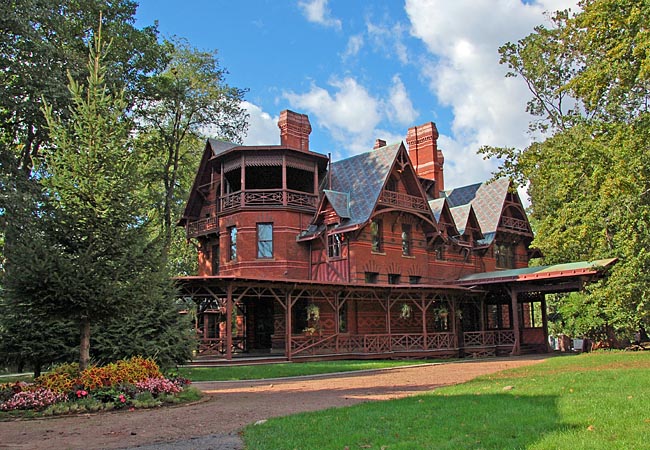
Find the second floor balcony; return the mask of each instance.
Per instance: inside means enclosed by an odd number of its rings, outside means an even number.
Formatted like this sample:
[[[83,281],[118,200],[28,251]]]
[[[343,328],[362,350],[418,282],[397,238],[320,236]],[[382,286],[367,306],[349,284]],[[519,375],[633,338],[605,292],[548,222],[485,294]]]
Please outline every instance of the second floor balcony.
[[[261,208],[287,207],[298,208],[314,213],[317,207],[318,195],[303,192],[285,189],[260,189],[258,190],[249,190],[233,192],[225,195],[219,200],[217,205],[203,209],[209,216],[189,222],[187,226],[187,233],[188,237],[194,237],[218,232],[219,223],[218,219],[220,215],[248,208]]]

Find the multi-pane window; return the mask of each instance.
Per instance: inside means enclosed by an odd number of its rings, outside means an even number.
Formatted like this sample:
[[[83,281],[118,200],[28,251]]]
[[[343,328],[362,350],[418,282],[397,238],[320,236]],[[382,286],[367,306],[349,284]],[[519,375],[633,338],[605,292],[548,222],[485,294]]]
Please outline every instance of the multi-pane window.
[[[365,272],[365,283],[370,284],[375,284],[378,282],[378,278],[379,274],[376,272]]]
[[[382,224],[381,220],[373,220],[370,224],[371,237],[372,251],[375,252],[382,252]]]
[[[234,262],[237,258],[237,226],[233,226],[228,228],[229,242],[229,260]]]
[[[512,245],[504,244],[498,244],[495,246],[496,266],[499,268],[511,269],[516,267],[515,260],[515,250]]]
[[[341,257],[341,249],[342,245],[341,234],[328,234],[328,256],[331,258],[336,258]]]
[[[257,258],[273,258],[273,223],[257,223]]]
[[[402,254],[405,256],[410,256],[411,254],[412,239],[411,232],[411,226],[408,224],[402,224],[402,233],[401,237],[402,245]]]
[[[388,283],[391,284],[399,284],[400,282],[400,274],[388,274]]]
[[[420,284],[421,280],[421,276],[415,276],[411,275],[410,277],[409,275],[409,284]]]

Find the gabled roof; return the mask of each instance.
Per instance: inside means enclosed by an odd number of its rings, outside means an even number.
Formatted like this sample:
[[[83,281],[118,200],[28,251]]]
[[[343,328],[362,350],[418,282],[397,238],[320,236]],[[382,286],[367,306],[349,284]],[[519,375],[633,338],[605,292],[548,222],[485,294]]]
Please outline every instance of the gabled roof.
[[[480,183],[445,191],[444,194],[448,200],[451,207],[453,208],[471,203],[479,223],[482,232],[487,240],[494,237],[498,227],[508,191],[510,187],[510,181],[506,178],[502,178],[490,182]]]
[[[212,156],[216,156],[229,150],[235,147],[239,146],[239,144],[234,143],[226,141],[223,141],[211,138],[207,138],[207,144],[210,148],[212,152]]]
[[[446,200],[443,196],[439,198],[433,199],[428,201],[429,206],[433,212],[436,222],[440,223],[440,218],[443,212],[445,206]]]
[[[454,220],[456,227],[460,235],[463,235],[466,228],[467,228],[468,222],[472,208],[471,204],[467,204],[450,208],[450,211]]]
[[[323,190],[324,196],[329,202],[332,207],[338,216],[342,219],[348,219],[351,217],[350,208],[350,195],[347,193],[330,190]]]
[[[349,194],[349,220],[340,225],[346,227],[365,223],[370,217],[374,209],[398,152],[402,144],[399,143],[383,147],[342,160],[335,162],[331,164],[331,190]]]

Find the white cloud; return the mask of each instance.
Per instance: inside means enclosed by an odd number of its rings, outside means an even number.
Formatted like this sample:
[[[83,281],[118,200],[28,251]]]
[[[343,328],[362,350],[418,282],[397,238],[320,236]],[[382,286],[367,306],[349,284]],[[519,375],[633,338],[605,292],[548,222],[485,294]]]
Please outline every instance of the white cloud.
[[[439,0],[406,0],[406,11],[411,23],[411,35],[423,41],[429,51],[429,61],[421,64],[421,72],[429,81],[429,87],[442,105],[450,107],[453,113],[452,136],[440,136],[440,146],[445,153],[445,185],[452,187],[489,179],[498,162],[494,161],[487,162],[474,152],[483,145],[524,147],[531,141],[526,129],[531,118],[525,113],[525,103],[531,96],[522,80],[504,77],[507,68],[499,64],[498,47],[509,41],[515,41],[532,32],[533,27],[545,21],[544,12],[571,7],[575,10],[575,2],[570,0],[547,0],[525,4],[518,0],[456,0],[452,2]]]
[[[359,34],[350,36],[346,49],[343,55],[343,59],[345,60],[349,58],[357,55],[363,46],[364,42],[363,35]]]
[[[370,40],[373,44],[376,50],[385,53],[394,54],[402,64],[408,64],[410,60],[408,49],[403,40],[404,35],[408,30],[404,25],[398,22],[390,24],[388,18],[381,21],[377,21],[370,17],[366,19],[366,32]]]
[[[326,27],[331,27],[339,30],[342,28],[342,24],[340,20],[332,17],[327,4],[329,0],[306,0],[304,1],[299,1],[298,5],[307,19],[308,21],[322,25]]]
[[[348,77],[343,79],[330,81],[328,89],[313,84],[308,92],[300,94],[293,92],[285,92],[284,97],[290,102],[291,106],[310,115],[313,123],[326,129],[340,146],[334,156],[338,158],[370,150],[377,138],[392,142],[398,142],[405,139],[406,128],[413,125],[418,115],[399,76],[395,75],[391,86],[387,92],[378,96],[372,94],[354,78]],[[379,127],[384,119],[390,123],[404,126],[404,135],[398,135]]]
[[[279,145],[279,129],[277,124],[279,119],[278,115],[274,117],[263,111],[259,106],[244,100],[241,105],[249,115],[249,125],[248,132],[243,141],[243,145]]]
[[[390,120],[401,125],[412,126],[418,115],[418,113],[414,108],[403,83],[399,76],[395,75],[392,80],[393,84],[390,88],[387,113]]]
[[[332,94],[327,90],[314,84],[307,93],[301,94],[287,91],[284,95],[293,107],[306,112],[316,119],[311,121],[328,130],[336,141],[346,144],[347,149],[355,153],[368,150],[368,143],[373,140],[374,130],[381,120],[380,107],[380,102],[354,79],[349,77],[342,80],[334,80],[329,83],[335,92]]]

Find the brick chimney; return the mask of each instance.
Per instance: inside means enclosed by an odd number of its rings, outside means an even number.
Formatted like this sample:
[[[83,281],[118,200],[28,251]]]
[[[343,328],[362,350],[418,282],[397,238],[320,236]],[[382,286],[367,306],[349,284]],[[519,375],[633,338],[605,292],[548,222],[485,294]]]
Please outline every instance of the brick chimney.
[[[386,145],[386,141],[381,139],[376,139],[375,142],[373,149],[373,150],[376,149],[387,146]]]
[[[280,117],[278,123],[280,130],[281,146],[304,151],[309,151],[309,135],[312,131],[308,116],[304,114],[300,114],[289,110],[285,110],[280,113]]]
[[[444,158],[441,151],[437,147],[437,141],[439,134],[435,125],[432,121],[419,126],[409,128],[406,139],[409,151],[409,155],[418,176],[424,178],[436,181],[436,193],[444,190],[444,179],[443,170]]]

